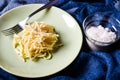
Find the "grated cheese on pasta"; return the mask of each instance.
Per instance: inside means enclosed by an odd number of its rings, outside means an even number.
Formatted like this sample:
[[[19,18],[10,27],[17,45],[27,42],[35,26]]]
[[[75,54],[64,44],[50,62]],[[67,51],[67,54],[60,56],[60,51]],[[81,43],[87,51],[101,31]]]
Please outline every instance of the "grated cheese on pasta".
[[[63,44],[57,42],[60,40],[58,40],[59,36],[60,35],[56,34],[56,33],[53,26],[49,25],[44,24],[46,23],[40,22],[34,22],[34,23],[27,25],[26,24],[24,31],[23,29],[23,34],[24,35],[20,36],[16,34],[14,36],[14,42],[13,42],[15,50],[21,58],[25,61],[27,60],[25,59],[29,59],[34,60],[38,58],[40,58],[51,59],[52,57],[52,51],[57,47],[61,46]]]

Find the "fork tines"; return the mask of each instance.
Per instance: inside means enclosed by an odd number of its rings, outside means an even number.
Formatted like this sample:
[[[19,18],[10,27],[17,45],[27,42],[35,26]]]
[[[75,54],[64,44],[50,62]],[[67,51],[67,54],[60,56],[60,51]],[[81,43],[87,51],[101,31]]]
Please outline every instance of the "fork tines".
[[[8,36],[13,34],[18,33],[22,30],[24,30],[20,27],[21,26],[17,24],[17,25],[14,26],[14,27],[7,29],[1,31],[4,35]]]

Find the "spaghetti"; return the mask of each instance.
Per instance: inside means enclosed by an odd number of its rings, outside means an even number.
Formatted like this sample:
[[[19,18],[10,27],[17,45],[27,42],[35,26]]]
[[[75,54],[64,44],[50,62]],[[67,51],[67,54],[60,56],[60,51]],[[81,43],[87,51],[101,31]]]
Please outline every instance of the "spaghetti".
[[[46,23],[40,22],[33,22],[32,24],[26,25],[24,31],[23,29],[23,34],[24,35],[20,36],[16,34],[14,35],[14,39],[13,41],[15,42],[13,42],[15,50],[21,58],[25,61],[27,60],[25,59],[29,59],[34,60],[40,58],[51,59],[52,57],[52,53],[54,49],[62,45],[63,44],[59,43],[59,39],[58,41],[59,35],[57,34],[56,33],[53,26],[49,25],[44,24]]]

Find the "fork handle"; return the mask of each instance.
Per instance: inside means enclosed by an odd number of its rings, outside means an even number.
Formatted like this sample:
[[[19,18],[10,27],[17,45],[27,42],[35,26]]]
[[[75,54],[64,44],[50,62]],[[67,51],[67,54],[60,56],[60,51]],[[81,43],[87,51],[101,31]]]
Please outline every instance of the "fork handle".
[[[29,18],[33,16],[33,15],[46,8],[48,8],[52,6],[60,0],[53,0],[49,2],[35,11],[28,16]]]

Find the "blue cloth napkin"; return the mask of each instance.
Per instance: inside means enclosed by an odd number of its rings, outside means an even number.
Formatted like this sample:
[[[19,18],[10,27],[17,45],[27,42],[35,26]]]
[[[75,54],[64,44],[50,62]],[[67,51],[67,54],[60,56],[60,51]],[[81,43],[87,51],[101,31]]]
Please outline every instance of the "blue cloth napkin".
[[[104,52],[106,51],[98,51],[90,50],[86,44],[85,39],[81,50],[80,53],[73,63],[70,65],[65,69],[53,75],[43,78],[37,78],[40,80],[40,79],[43,80],[120,80],[120,41],[117,42],[110,51]],[[120,1],[117,2],[117,0],[79,0],[60,0],[55,6],[56,6],[66,11],[74,17],[78,22],[81,27],[82,25],[82,23],[86,16],[96,12],[101,12],[110,13],[119,20],[120,20]],[[47,0],[0,0],[0,15],[13,8],[21,5],[37,3],[46,3],[49,1]],[[0,80],[19,80],[23,79],[26,80],[28,78],[23,78],[12,75],[8,73],[1,69],[0,70]]]

